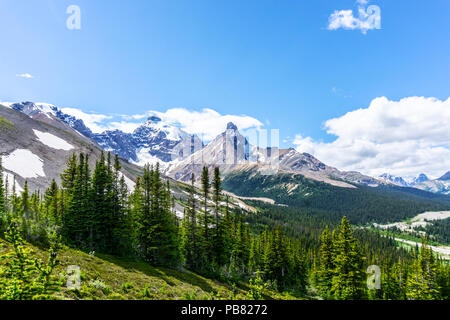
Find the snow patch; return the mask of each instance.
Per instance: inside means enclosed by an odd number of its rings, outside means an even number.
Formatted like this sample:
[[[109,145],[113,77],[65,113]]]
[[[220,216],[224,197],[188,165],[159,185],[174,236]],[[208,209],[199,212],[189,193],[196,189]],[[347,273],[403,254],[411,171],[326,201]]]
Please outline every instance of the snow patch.
[[[8,108],[11,108],[11,105],[15,103],[11,102],[4,102],[0,101],[0,105],[2,105]]]
[[[6,184],[6,180],[8,180],[8,190],[7,190],[9,194],[12,194],[13,190],[13,187],[15,178],[13,174],[7,172],[3,172],[3,182],[5,186]],[[21,187],[17,181],[15,181],[15,184],[16,194],[22,193],[23,192],[23,188]]]
[[[135,164],[141,166],[148,164],[156,166],[157,162],[158,164],[159,162],[160,168],[163,172],[169,163],[164,162],[160,159],[158,157],[154,156],[149,153],[150,149],[151,148],[141,148],[137,153],[137,155],[138,161],[133,161],[131,162]]]
[[[3,164],[4,168],[15,173],[20,176],[24,178],[31,178],[44,177],[46,176],[43,169],[44,165],[43,160],[29,150],[25,149],[17,149],[10,154],[4,157]]]
[[[121,172],[119,172],[119,178],[120,180],[123,176],[124,177],[125,183],[127,186],[129,190],[129,191],[133,191],[135,187],[135,182],[134,182],[126,176]]]
[[[50,133],[38,131],[38,130],[33,129],[33,130],[35,134],[38,138],[40,142],[49,147],[55,149],[59,149],[67,151],[74,149],[74,147],[70,144],[64,140]]]
[[[382,225],[374,223],[373,225],[378,228],[385,229],[389,229],[395,227],[402,231],[410,232],[414,232],[416,227],[425,227],[431,223],[428,221],[439,220],[450,218],[450,211],[437,211],[435,212],[426,212],[419,214],[413,218],[412,218],[410,223],[404,222],[399,222],[388,224]]]

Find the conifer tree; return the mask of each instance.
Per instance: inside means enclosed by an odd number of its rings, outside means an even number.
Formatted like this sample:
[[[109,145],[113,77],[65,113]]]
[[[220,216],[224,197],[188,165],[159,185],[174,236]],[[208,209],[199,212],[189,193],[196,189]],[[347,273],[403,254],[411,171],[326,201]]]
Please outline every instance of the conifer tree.
[[[230,196],[226,195],[225,200],[225,209],[224,216],[221,229],[222,235],[221,233],[222,241],[222,262],[224,266],[230,262],[231,253],[233,249],[233,219],[230,211],[229,202],[229,197]]]
[[[157,163],[156,168],[153,173],[152,192],[151,226],[152,231],[151,238],[151,245],[152,249],[150,257],[150,260],[159,265],[177,265],[179,256],[177,240],[177,230],[174,218],[170,209],[170,191],[165,188],[161,178],[159,167],[159,163]]]
[[[93,207],[92,208],[92,215],[90,219],[90,248],[110,252],[112,241],[113,225],[111,215],[108,190],[111,178],[108,166],[105,162],[105,158],[102,151],[100,158],[95,167],[92,179],[92,184],[91,199]]]
[[[219,215],[221,210],[220,201],[221,203],[221,184],[220,171],[217,166],[214,171],[213,188],[214,213],[215,215],[215,227],[213,247],[214,255],[214,260],[218,267],[224,265],[227,261],[226,242],[226,237],[225,223],[221,220]]]
[[[56,225],[61,225],[62,221],[62,217],[60,215],[58,203],[59,188],[54,178],[50,186],[44,194],[44,200],[45,214],[47,219]]]
[[[266,245],[264,258],[265,274],[268,280],[276,281],[280,288],[283,288],[285,283],[284,278],[288,270],[288,264],[287,247],[283,232],[279,226],[274,231],[269,234],[268,241]]]
[[[70,192],[68,193],[66,214],[64,218],[63,235],[68,242],[77,246],[82,246],[84,242],[84,227],[87,222],[87,214],[83,205],[83,183],[84,161],[84,155],[80,153],[79,160],[75,158],[75,176],[66,175],[66,179],[73,178],[73,181],[66,180],[66,185],[70,185]]]
[[[437,266],[433,254],[432,249],[428,247],[425,238],[419,251],[419,257],[414,262],[408,278],[406,295],[409,300],[431,300],[439,298],[439,289],[437,279]]]
[[[184,249],[187,267],[191,268],[194,270],[198,270],[200,261],[200,254],[198,237],[197,210],[197,202],[195,196],[195,185],[194,187],[195,177],[193,173],[191,175],[191,183],[189,189],[188,205],[185,211],[187,216],[186,217],[186,227],[185,232],[186,238],[184,244],[185,245]]]
[[[320,261],[316,275],[316,284],[318,289],[321,294],[326,296],[330,293],[332,286],[332,279],[335,271],[334,258],[334,253],[333,240],[332,235],[327,225],[321,236],[321,246],[319,252],[319,261]]]
[[[147,163],[144,167],[142,178],[140,180],[139,188],[134,192],[140,192],[137,190],[141,190],[139,196],[135,197],[135,201],[139,201],[137,214],[136,219],[136,230],[137,238],[138,250],[143,257],[147,259],[151,259],[151,251],[152,249],[151,244],[153,228],[151,213],[152,187],[152,183],[153,169]]]
[[[2,232],[3,228],[6,223],[6,193],[4,184],[3,179],[3,174],[2,159],[0,155],[0,232]]]
[[[210,191],[210,182],[208,168],[204,165],[202,172],[201,180],[202,192],[203,215],[202,224],[202,250],[204,255],[206,259],[210,260],[211,256],[211,241],[209,229],[210,225],[210,219],[208,207],[208,199]]]
[[[346,217],[344,216],[341,222],[341,224],[337,238],[334,244],[336,254],[334,262],[335,270],[332,282],[332,291],[336,299],[341,299],[345,300],[352,299],[360,299],[364,297],[364,287],[365,271],[363,268],[363,258],[357,241],[353,236],[353,232]]]

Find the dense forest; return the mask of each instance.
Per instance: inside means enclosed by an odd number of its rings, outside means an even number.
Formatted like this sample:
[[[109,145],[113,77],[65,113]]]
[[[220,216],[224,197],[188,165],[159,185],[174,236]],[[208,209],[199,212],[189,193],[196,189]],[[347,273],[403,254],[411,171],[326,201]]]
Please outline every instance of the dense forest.
[[[326,218],[332,204],[327,209],[311,206],[299,213],[297,208],[262,206],[259,213],[252,214],[230,205],[229,197],[223,195],[220,171],[217,167],[211,172],[205,167],[202,172],[200,189],[194,185],[195,176],[187,188],[187,200],[183,202],[184,214],[180,220],[175,211],[175,199],[171,192],[170,182],[161,175],[159,166],[145,166],[142,176],[137,178],[134,191],[128,190],[117,157],[102,154],[93,171],[89,166],[87,154],[74,155],[67,160],[67,167],[61,175],[61,185],[54,181],[45,192],[30,192],[26,182],[20,195],[16,194],[14,181],[3,181],[0,164],[0,232],[11,245],[14,250],[1,258],[8,262],[0,270],[0,299],[49,299],[61,284],[53,271],[58,264],[58,249],[67,246],[89,252],[101,252],[112,255],[138,257],[150,265],[190,270],[202,275],[233,285],[244,282],[250,285],[250,298],[260,299],[262,288],[268,288],[302,298],[346,299],[449,299],[450,267],[435,256],[424,242],[421,249],[411,250],[399,249],[393,240],[365,230],[353,230],[348,219],[340,211]],[[373,289],[367,285],[367,267],[376,264],[381,270],[380,287]],[[34,258],[24,246],[25,241],[49,250],[47,263]],[[348,216],[356,216],[354,210]]]
[[[352,224],[365,225],[373,222],[385,223],[405,220],[426,211],[450,210],[450,200],[448,196],[432,194],[421,190],[410,188],[401,188],[393,186],[387,186],[371,187],[360,185],[356,188],[348,188],[338,187],[322,182],[309,179],[300,174],[281,173],[274,175],[264,175],[250,171],[239,171],[228,175],[223,182],[224,189],[238,195],[244,195],[250,197],[266,197],[274,200],[278,204],[287,205],[291,207],[305,209],[314,209],[327,219],[339,221],[345,214]]]

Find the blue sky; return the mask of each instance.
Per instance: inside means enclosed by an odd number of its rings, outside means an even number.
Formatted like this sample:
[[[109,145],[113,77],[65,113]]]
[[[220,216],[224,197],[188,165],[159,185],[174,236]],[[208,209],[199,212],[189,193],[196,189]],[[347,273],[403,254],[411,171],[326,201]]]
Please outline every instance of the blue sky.
[[[317,144],[331,144],[336,141],[336,135],[328,134],[324,127],[327,120],[342,117],[348,112],[369,107],[375,98],[386,96],[389,102],[416,96],[432,97],[443,102],[449,97],[450,51],[450,3],[446,0],[422,1],[342,0],[277,1],[257,0],[158,0],[133,1],[43,0],[1,0],[0,5],[0,101],[45,101],[63,108],[76,108],[101,114],[142,114],[150,110],[163,112],[171,108],[182,108],[199,112],[204,108],[211,108],[221,115],[247,115],[258,120],[268,129],[280,129],[281,138],[287,140],[282,146],[301,145],[305,137],[310,139],[310,153],[319,154]],[[381,29],[345,29],[329,30],[329,18],[336,10],[350,10],[357,17],[359,8],[366,10],[369,5],[378,5],[381,15]],[[333,163],[333,156],[323,154],[332,165],[377,174],[383,169],[392,169],[388,163],[359,167],[347,159]],[[72,3],[81,8],[81,30],[66,29],[67,8]],[[409,166],[407,170],[393,169],[400,174],[411,175],[418,170],[426,170],[438,175],[445,167],[432,170],[425,166]],[[450,171],[450,163],[444,164]]]

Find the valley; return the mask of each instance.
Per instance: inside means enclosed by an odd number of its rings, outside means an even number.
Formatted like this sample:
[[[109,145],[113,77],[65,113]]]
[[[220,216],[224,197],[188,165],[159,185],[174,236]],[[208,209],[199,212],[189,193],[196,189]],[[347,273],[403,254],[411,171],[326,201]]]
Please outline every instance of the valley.
[[[386,175],[380,180],[354,171],[343,171],[327,165],[311,155],[291,148],[275,150],[252,145],[231,121],[223,132],[207,143],[152,115],[131,134],[117,130],[94,134],[82,121],[49,104],[25,102],[0,106],[0,153],[2,158],[0,192],[4,205],[0,206],[0,227],[7,260],[11,258],[21,242],[45,258],[45,250],[63,253],[62,267],[49,258],[56,271],[75,261],[81,264],[87,284],[78,292],[65,287],[52,293],[51,298],[72,299],[211,299],[222,298],[255,299],[265,298],[287,299],[344,298],[366,299],[375,294],[362,285],[368,261],[381,265],[385,273],[399,280],[405,267],[414,274],[419,272],[417,252],[411,249],[418,243],[421,261],[427,261],[441,276],[440,281],[446,281],[447,265],[434,258],[433,252],[448,258],[449,248],[445,245],[449,237],[450,197],[445,194],[428,192],[408,185],[398,185],[402,180]],[[352,275],[359,274],[351,295],[331,288],[333,282],[341,281],[338,262],[352,260]],[[415,293],[411,283],[395,293],[382,291],[398,300],[412,297]],[[111,279],[102,268],[92,267],[94,263],[123,274],[118,280]],[[326,284],[321,279],[327,274],[335,274]],[[428,237],[429,244],[421,246],[420,237]],[[352,257],[342,243],[351,243]],[[65,280],[64,274],[59,274],[52,283]],[[438,297],[447,297],[444,284]],[[139,274],[130,273],[122,268],[135,268]],[[333,260],[328,264],[321,263],[331,255]],[[416,183],[426,183],[422,176]],[[238,293],[244,287],[248,294]],[[11,283],[4,282],[9,291]]]

